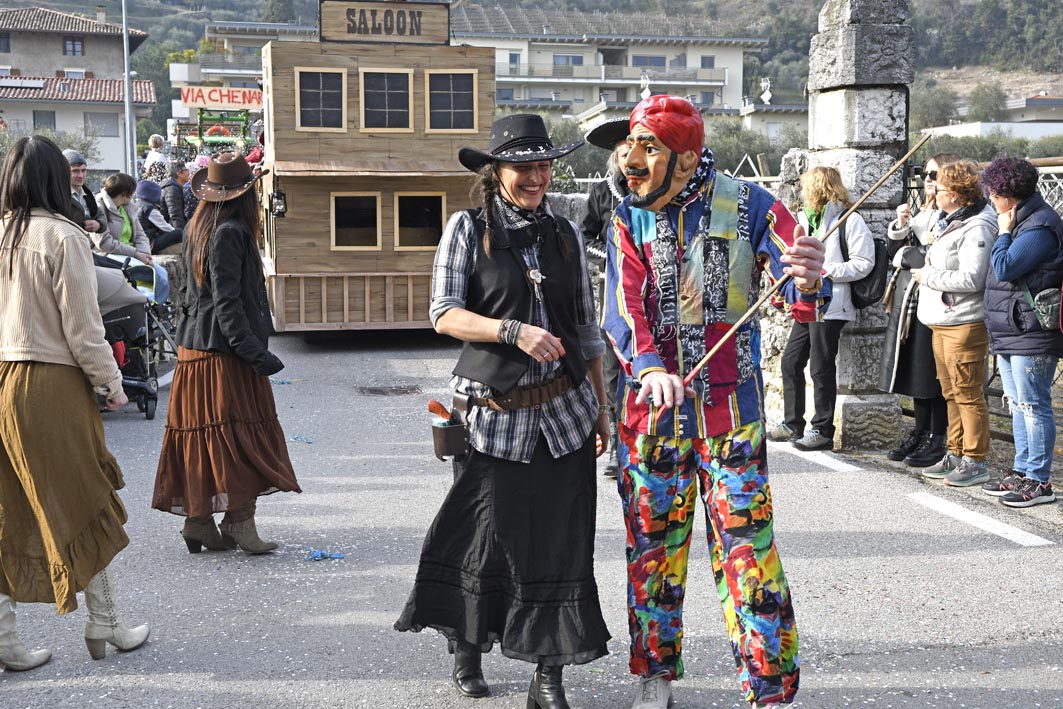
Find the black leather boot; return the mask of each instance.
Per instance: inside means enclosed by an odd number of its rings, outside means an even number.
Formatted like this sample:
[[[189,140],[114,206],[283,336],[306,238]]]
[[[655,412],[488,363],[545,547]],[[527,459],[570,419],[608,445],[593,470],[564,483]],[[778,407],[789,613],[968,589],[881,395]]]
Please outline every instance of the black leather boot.
[[[928,436],[923,444],[904,459],[906,465],[914,467],[924,467],[932,465],[942,459],[946,452],[946,434]]]
[[[901,461],[918,449],[930,435],[929,431],[913,429],[909,429],[902,438],[897,446],[887,452],[887,459],[894,461]]]
[[[452,680],[459,692],[468,697],[475,698],[481,698],[489,695],[490,689],[484,678],[481,663],[481,652],[478,646],[458,641],[453,643],[454,665]]]
[[[540,663],[537,667],[529,688],[526,709],[571,709],[567,701],[562,684],[563,665],[544,665]]]

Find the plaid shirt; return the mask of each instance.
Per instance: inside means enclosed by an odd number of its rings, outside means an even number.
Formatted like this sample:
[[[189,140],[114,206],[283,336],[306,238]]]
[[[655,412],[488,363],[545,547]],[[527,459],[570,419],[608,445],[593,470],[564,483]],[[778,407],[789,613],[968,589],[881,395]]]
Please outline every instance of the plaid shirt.
[[[470,407],[467,417],[470,445],[477,450],[494,457],[526,463],[530,462],[539,434],[544,436],[553,456],[557,458],[579,449],[586,441],[598,416],[598,403],[588,378],[578,386],[544,404],[502,413],[485,407]],[[447,310],[465,307],[468,280],[476,268],[477,251],[475,226],[466,211],[452,215],[441,238],[434,262],[430,316],[434,325]],[[576,310],[580,352],[569,352],[566,356],[582,356],[586,361],[601,357],[605,349],[599,334],[583,242],[578,229],[572,223],[572,231],[576,236],[581,275]],[[529,356],[529,367],[518,382],[518,386],[538,383],[551,377],[560,366],[560,362],[538,362]],[[485,384],[454,375],[450,384],[456,392],[478,397],[492,397],[499,393]],[[550,331],[550,324],[543,301],[536,298],[533,305],[533,325]],[[520,250],[528,269],[538,268],[539,246],[535,245]]]

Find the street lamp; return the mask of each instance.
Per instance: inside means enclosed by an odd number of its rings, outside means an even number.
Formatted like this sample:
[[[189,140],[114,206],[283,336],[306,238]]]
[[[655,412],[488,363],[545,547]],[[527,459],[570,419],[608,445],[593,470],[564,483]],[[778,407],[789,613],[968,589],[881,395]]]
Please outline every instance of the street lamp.
[[[124,107],[126,126],[126,166],[127,174],[136,177],[136,130],[132,99],[132,74],[130,66],[129,31],[127,17],[126,0],[122,0],[121,6],[122,12],[123,43],[124,53]]]
[[[287,210],[286,201],[286,196],[284,192],[277,187],[270,195],[269,199],[270,205],[270,210],[273,216],[281,218],[285,216]]]

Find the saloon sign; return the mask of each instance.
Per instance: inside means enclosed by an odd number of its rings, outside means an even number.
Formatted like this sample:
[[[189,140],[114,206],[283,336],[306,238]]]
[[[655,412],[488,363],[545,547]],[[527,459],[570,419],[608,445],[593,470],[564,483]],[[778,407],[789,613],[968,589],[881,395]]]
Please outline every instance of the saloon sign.
[[[227,110],[244,109],[258,111],[263,109],[263,98],[262,91],[258,89],[242,88],[210,87],[185,87],[180,90],[182,104],[188,108],[200,108],[220,110]]]
[[[421,44],[449,44],[449,3],[408,2],[363,2],[359,0],[322,0],[320,6],[320,41]]]

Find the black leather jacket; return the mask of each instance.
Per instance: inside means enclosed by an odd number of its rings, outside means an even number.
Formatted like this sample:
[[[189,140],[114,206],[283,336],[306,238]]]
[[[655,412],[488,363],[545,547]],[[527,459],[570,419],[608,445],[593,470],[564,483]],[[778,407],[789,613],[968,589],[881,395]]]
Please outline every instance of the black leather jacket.
[[[258,249],[251,233],[235,219],[218,225],[208,244],[203,284],[199,284],[194,277],[189,250],[190,241],[186,239],[184,256],[187,267],[187,278],[183,287],[177,332],[178,344],[186,348],[233,353],[246,361],[261,375],[274,374],[283,368],[283,363],[268,350],[268,337],[274,333]]]

